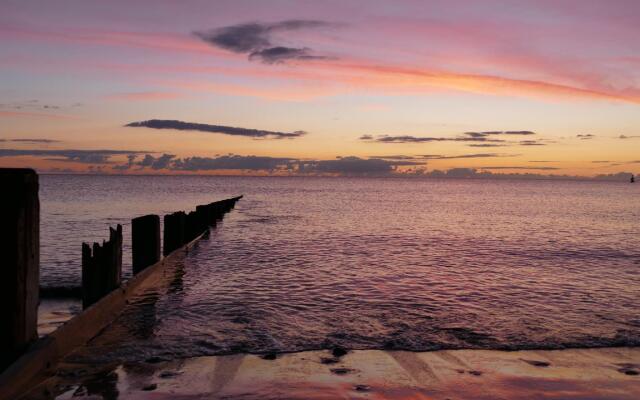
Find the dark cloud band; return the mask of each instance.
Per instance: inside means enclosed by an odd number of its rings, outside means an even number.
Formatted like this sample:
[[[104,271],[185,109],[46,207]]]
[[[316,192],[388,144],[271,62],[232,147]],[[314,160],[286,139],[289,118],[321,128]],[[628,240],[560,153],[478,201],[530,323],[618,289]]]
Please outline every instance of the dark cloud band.
[[[275,47],[272,47],[250,53],[248,59],[253,60],[258,59],[265,63],[272,64],[281,63],[290,60],[304,60],[323,59],[327,59],[330,57],[313,55],[309,48],[294,48],[279,46]]]
[[[225,126],[187,122],[176,120],[162,120],[154,119],[152,120],[128,123],[125,127],[144,127],[154,129],[165,129],[185,131],[196,131],[248,137],[257,138],[269,138],[273,139],[294,138],[298,138],[308,133],[304,131],[284,132],[271,131]]]
[[[515,157],[520,155],[518,154],[512,154],[490,153],[478,153],[474,154],[470,154],[449,156],[443,155],[427,155],[421,156],[425,159],[431,160],[454,159],[461,159],[484,158],[488,158],[511,157]]]
[[[292,164],[296,162],[296,159],[259,156],[250,156],[229,155],[214,158],[206,157],[189,157],[182,159],[177,159],[173,164],[173,169],[191,171],[231,170],[261,170],[272,171],[280,169],[290,169]]]
[[[487,153],[486,153],[477,153],[473,154],[453,155],[435,155],[431,154],[423,155],[401,155],[379,156],[373,156],[369,159],[376,159],[391,160],[400,162],[407,161],[420,161],[424,163],[428,160],[458,159],[487,158],[514,157],[521,155],[519,154]]]
[[[496,135],[535,135],[535,132],[526,130],[520,131],[494,131],[472,132],[465,132],[464,134],[471,137],[484,137]]]
[[[495,147],[506,146],[514,142],[508,142],[507,140],[495,138],[495,136],[506,135],[519,135],[521,136],[536,135],[534,131],[523,130],[521,131],[493,131],[471,132],[464,132],[462,136],[452,137],[415,136],[411,135],[382,135],[374,136],[370,134],[363,135],[358,139],[365,141],[383,143],[417,143],[440,142],[470,142],[469,147]],[[526,141],[530,143],[535,141]]]
[[[40,143],[44,144],[53,143],[57,143],[61,141],[57,140],[49,139],[38,138],[28,139],[30,138],[25,138],[23,139],[0,139],[0,141],[14,142],[19,143]]]
[[[455,142],[491,142],[498,143],[505,142],[505,140],[499,139],[495,139],[484,137],[421,137],[409,135],[400,135],[396,136],[386,135],[380,135],[376,137],[372,135],[362,135],[359,139],[363,141],[366,141],[382,143],[417,143],[440,142],[450,141]]]
[[[298,30],[328,27],[337,25],[331,23],[315,20],[287,20],[275,23],[263,23],[257,22],[234,25],[205,31],[195,31],[194,35],[204,41],[216,47],[231,51],[236,53],[247,54],[249,59],[261,61],[268,64],[281,63],[291,60],[302,60],[325,59],[330,57],[314,54],[312,50],[306,47],[288,47],[274,43],[273,34],[289,32]]]
[[[557,167],[545,166],[541,167],[521,166],[492,166],[484,167],[484,166],[480,168],[486,170],[557,170],[561,169]]]
[[[351,157],[341,157],[331,160],[305,160],[293,158],[229,155],[213,157],[191,157],[179,158],[172,154],[155,155],[149,152],[126,150],[84,150],[62,149],[57,150],[41,149],[26,150],[22,149],[0,149],[0,157],[34,156],[49,160],[84,163],[88,165],[88,171],[95,173],[121,172],[126,170],[141,171],[145,170],[197,172],[234,170],[241,171],[261,171],[271,173],[283,173],[297,175],[331,174],[349,176],[415,176],[441,178],[507,178],[530,179],[588,179],[627,180],[630,173],[625,172],[588,178],[562,175],[540,175],[534,171],[553,171],[562,169],[554,166],[524,166],[520,165],[490,166],[475,168],[454,168],[444,171],[438,170],[426,171],[425,166],[431,160],[487,158],[496,157],[513,157],[515,154],[484,153],[457,155],[419,155],[411,156],[403,155],[379,156],[367,158]],[[127,162],[118,164],[110,159],[115,156],[126,157]],[[542,160],[534,160],[530,163],[548,163],[556,161]],[[492,173],[493,170],[505,170],[508,172]],[[509,170],[523,170],[523,173],[509,172]],[[640,163],[640,161],[626,161],[627,164]],[[64,171],[56,168],[50,170]]]
[[[546,144],[539,141],[533,140],[524,140],[519,142],[519,145],[524,146],[545,146]]]
[[[147,153],[143,151],[119,150],[85,150],[63,149],[59,150],[39,149],[23,150],[25,149],[0,149],[0,157],[32,156],[41,157],[59,157],[66,161],[76,162],[90,164],[109,164],[111,156],[126,155],[134,155]]]
[[[206,171],[229,170],[262,171],[274,172],[279,171],[286,171],[304,174],[319,174],[364,175],[375,175],[392,173],[398,166],[415,166],[424,165],[426,161],[388,160],[377,158],[364,159],[357,157],[342,157],[332,160],[304,160],[293,158],[283,158],[277,157],[228,155],[216,157],[196,157],[177,158],[173,155],[167,154],[156,157],[147,153],[141,161],[129,163],[115,167],[118,171],[137,167],[139,169],[150,168],[155,170],[164,169],[182,171]]]

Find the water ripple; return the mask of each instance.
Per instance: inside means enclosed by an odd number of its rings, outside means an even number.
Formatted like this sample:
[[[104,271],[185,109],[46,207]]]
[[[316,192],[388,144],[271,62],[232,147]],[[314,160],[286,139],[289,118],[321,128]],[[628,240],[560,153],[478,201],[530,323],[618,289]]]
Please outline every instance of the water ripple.
[[[348,348],[382,348],[421,350],[444,348],[551,348],[617,345],[640,345],[640,321],[637,305],[640,300],[640,204],[639,187],[609,183],[559,182],[466,181],[302,178],[144,178],[104,181],[113,198],[137,186],[149,191],[109,209],[109,215],[94,205],[85,206],[91,223],[79,220],[63,225],[61,220],[83,206],[70,200],[68,215],[59,209],[59,199],[42,203],[56,223],[45,232],[78,229],[86,238],[106,236],[105,223],[121,221],[134,213],[189,208],[206,198],[221,198],[228,194],[245,193],[245,197],[212,236],[190,253],[166,290],[148,294],[129,306],[126,313],[94,343],[102,357],[133,359],[249,352],[313,350],[339,344]],[[71,253],[58,247],[65,260],[48,255],[44,279],[59,280]],[[47,196],[53,196],[54,187],[46,188]]]

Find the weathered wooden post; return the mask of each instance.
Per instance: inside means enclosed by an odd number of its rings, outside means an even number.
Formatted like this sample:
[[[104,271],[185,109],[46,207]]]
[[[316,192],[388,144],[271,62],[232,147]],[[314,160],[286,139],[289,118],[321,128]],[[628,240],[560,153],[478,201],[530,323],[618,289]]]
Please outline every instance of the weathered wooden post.
[[[92,247],[87,243],[82,242],[82,269],[81,273],[82,285],[82,294],[83,308],[86,308],[95,302],[96,295],[99,290],[100,283],[99,281],[99,277],[96,271],[97,267],[93,254],[98,254],[100,250],[98,244],[94,242],[93,251],[92,253]]]
[[[205,206],[197,206],[196,210],[196,214],[198,219],[198,235],[199,235],[205,232],[209,227],[209,212],[207,207]]]
[[[206,205],[198,205],[196,208],[196,212],[200,213],[204,223],[205,227],[208,226],[215,225],[215,220],[213,212],[213,208],[208,204]]]
[[[95,242],[92,249],[87,243],[82,243],[82,284],[83,308],[87,308],[120,286],[121,282],[122,258],[122,226],[118,225],[116,229],[110,228],[110,237],[109,241],[104,241],[102,246]]]
[[[185,243],[189,242],[199,235],[199,227],[200,223],[199,218],[199,214],[195,211],[191,211],[186,216],[186,238]]]
[[[160,260],[161,247],[160,246],[160,219],[158,215],[148,215],[132,219],[132,265],[133,273],[137,274],[147,267],[154,264]]]
[[[107,267],[105,272],[107,275],[107,289],[104,295],[121,286],[122,268],[122,246],[123,242],[122,227],[119,223],[116,229],[110,228],[110,239],[108,243],[103,243],[103,247],[106,247],[108,256],[109,257]]]
[[[222,219],[224,213],[222,209],[221,203],[218,201],[210,204],[211,209],[212,207],[213,213],[213,217],[216,221]]]
[[[163,253],[166,256],[175,250],[181,247],[185,242],[186,215],[183,211],[170,214],[164,216]]]
[[[28,344],[37,338],[37,312],[39,297],[39,215],[38,176],[33,169],[0,169],[0,183],[3,193],[0,197],[0,254],[2,258],[0,265],[0,319],[2,326],[0,330],[0,371],[12,363],[27,348]]]
[[[217,223],[217,214],[218,212],[216,207],[214,203],[211,203],[207,205],[207,206],[209,217],[209,225],[215,227]]]
[[[207,226],[208,226],[208,223],[209,211],[206,205],[197,205],[196,208],[196,213],[198,213],[202,219],[203,224]]]

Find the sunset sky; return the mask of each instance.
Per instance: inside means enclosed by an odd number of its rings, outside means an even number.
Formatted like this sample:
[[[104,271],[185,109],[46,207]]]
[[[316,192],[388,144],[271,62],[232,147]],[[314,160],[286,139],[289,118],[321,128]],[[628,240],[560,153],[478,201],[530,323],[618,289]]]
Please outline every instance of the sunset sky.
[[[582,175],[640,171],[640,0],[439,1],[414,0],[392,1],[85,1],[51,1],[3,0],[0,6],[0,166],[31,166],[43,171],[88,171],[108,173],[299,173],[330,174],[472,168],[499,173],[507,172]]]

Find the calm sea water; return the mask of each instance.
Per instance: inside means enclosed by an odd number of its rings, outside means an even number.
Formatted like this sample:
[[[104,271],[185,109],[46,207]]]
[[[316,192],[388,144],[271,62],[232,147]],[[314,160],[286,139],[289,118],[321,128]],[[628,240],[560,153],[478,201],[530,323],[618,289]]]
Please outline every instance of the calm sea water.
[[[194,209],[195,205],[241,194],[246,195],[218,228],[185,258],[168,286],[142,295],[94,344],[103,356],[137,360],[152,357],[180,357],[240,352],[295,351],[332,347],[424,350],[442,348],[550,348],[640,344],[640,186],[623,183],[561,181],[442,180],[347,178],[143,177],[42,176],[42,286],[78,286],[80,279],[80,242],[107,238],[109,225],[124,223],[126,270],[129,274],[129,218],[145,214]]]

